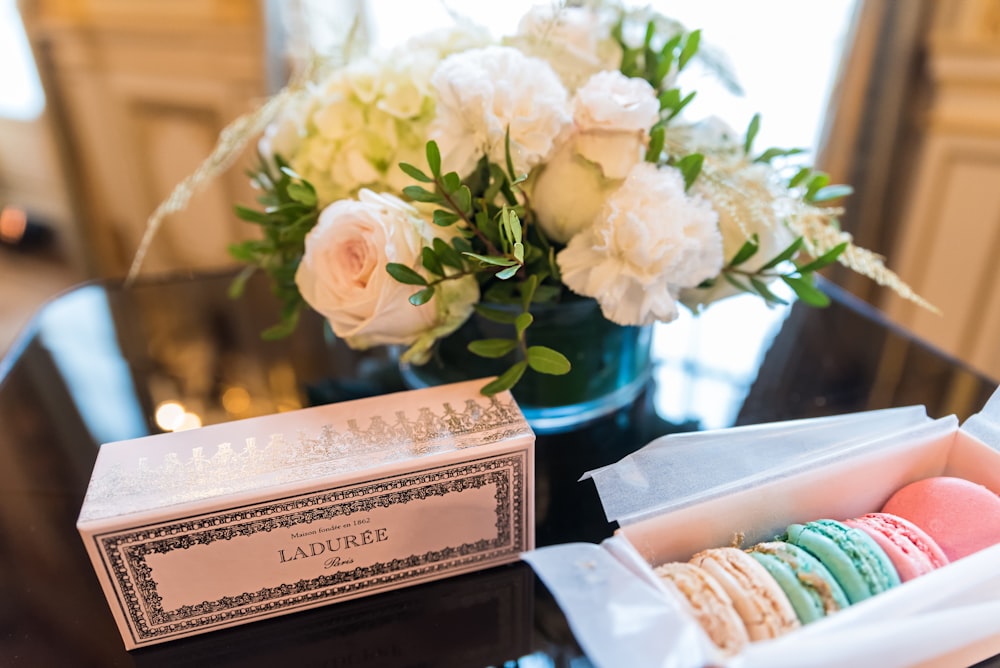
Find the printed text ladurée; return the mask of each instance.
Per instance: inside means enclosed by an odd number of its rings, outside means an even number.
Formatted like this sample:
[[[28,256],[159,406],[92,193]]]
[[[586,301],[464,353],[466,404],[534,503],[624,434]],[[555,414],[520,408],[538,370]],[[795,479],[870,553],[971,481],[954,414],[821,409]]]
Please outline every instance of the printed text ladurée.
[[[353,533],[348,533],[287,548],[278,550],[279,563],[283,563],[323,556],[325,560],[324,566],[327,568],[351,564],[353,560],[343,553],[370,545],[389,541],[388,528],[384,528],[367,529]],[[296,539],[316,535],[321,532],[329,532],[330,528],[292,533],[291,538]]]

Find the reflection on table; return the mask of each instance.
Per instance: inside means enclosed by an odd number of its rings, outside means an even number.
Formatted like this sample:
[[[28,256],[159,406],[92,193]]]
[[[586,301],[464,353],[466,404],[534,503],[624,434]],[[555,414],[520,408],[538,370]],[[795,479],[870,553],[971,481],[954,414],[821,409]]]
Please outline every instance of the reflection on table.
[[[236,302],[227,296],[230,274],[157,279],[127,289],[111,284],[86,284],[46,305],[0,367],[0,626],[6,630],[0,666],[19,658],[26,665],[272,665],[276,663],[357,666],[442,665],[586,666],[586,661],[553,600],[522,563],[126,653],[74,525],[99,444],[197,424],[209,424],[404,389],[393,352],[382,348],[358,354],[331,337],[316,314],[306,314],[294,336],[279,342],[263,341],[258,334],[273,322],[278,309],[263,280],[250,282],[246,296]],[[667,433],[923,403],[933,418],[953,413],[963,418],[978,410],[997,385],[891,327],[867,307],[827,285],[835,304],[819,311],[800,304],[771,309],[755,298],[735,298],[656,330],[654,379],[633,406],[577,431],[540,436],[536,447],[537,544],[600,540],[612,533],[591,484],[578,482],[582,473],[611,462]]]

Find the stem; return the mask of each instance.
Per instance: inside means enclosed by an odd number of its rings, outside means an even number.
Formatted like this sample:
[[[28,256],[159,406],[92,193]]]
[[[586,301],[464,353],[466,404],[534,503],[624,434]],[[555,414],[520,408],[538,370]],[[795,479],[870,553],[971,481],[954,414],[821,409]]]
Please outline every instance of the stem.
[[[473,221],[468,218],[464,211],[460,209],[452,198],[446,191],[441,181],[435,179],[435,183],[438,189],[453,211],[457,213],[463,221],[467,224],[486,247],[488,254],[495,255],[501,255],[498,250]]]

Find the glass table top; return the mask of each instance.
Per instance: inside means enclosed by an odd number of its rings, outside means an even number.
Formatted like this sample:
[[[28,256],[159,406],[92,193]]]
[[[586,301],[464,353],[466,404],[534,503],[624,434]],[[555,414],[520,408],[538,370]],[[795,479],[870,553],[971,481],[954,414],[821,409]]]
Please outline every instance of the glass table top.
[[[259,333],[273,323],[278,308],[263,280],[251,280],[243,298],[234,301],[227,294],[231,273],[148,279],[127,289],[116,283],[85,283],[43,306],[0,366],[0,664],[97,666],[260,665],[403,666],[589,666],[555,602],[525,563],[518,563],[126,653],[75,526],[99,445],[188,425],[210,424],[404,389],[393,350],[352,351],[331,336],[317,315],[307,312],[294,335],[282,341],[263,341]],[[578,482],[581,473],[615,461],[663,434],[920,404],[932,418],[955,414],[962,420],[983,406],[997,384],[886,323],[877,312],[830,285],[824,285],[834,302],[828,309],[814,309],[800,303],[771,309],[755,298],[733,298],[654,330],[654,377],[633,405],[575,431],[538,436],[536,447],[536,541],[539,546],[572,541],[598,542],[612,533],[591,482]]]

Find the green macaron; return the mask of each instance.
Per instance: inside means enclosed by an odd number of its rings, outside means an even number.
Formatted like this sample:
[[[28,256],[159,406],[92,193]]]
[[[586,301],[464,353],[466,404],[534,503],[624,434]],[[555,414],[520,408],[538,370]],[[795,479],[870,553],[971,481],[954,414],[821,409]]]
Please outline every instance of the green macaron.
[[[807,624],[818,620],[849,605],[849,601],[837,581],[821,562],[804,550],[787,542],[774,541],[756,544],[748,551],[770,574],[785,593],[801,623]]]
[[[841,586],[852,604],[901,584],[898,575],[889,558],[873,539],[864,532],[833,520],[824,519],[802,524],[791,524],[781,539],[800,547],[818,559],[834,577]]]

